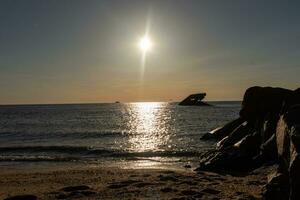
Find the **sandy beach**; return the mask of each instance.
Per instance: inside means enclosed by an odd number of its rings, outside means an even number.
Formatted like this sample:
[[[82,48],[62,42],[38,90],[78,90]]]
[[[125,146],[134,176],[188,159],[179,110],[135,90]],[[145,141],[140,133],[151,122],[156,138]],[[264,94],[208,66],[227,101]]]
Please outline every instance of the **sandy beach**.
[[[237,176],[200,171],[196,172],[191,169],[180,169],[176,170],[160,169],[128,169],[101,167],[94,167],[92,168],[45,170],[40,171],[26,170],[25,171],[1,170],[0,175],[0,199],[78,199],[229,199],[261,199],[261,194],[263,186],[267,181],[267,175],[274,167],[262,167],[246,175],[241,175]],[[26,198],[15,198],[19,195],[30,195]]]

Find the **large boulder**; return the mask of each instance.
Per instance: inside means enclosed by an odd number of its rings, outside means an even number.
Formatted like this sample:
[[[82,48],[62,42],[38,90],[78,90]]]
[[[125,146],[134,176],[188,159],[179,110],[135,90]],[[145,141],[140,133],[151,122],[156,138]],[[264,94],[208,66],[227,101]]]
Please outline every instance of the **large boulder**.
[[[284,105],[282,109],[282,113],[284,113],[292,106],[300,103],[300,88],[299,88],[295,90],[294,90],[291,95],[290,94],[286,100],[285,99]]]
[[[280,169],[282,173],[287,174],[289,178],[290,190],[289,194],[289,199],[292,200],[300,199],[300,192],[299,188],[300,182],[300,105],[296,105],[289,108],[287,112],[281,117],[278,123],[276,135],[277,147],[279,159],[279,163]]]
[[[270,113],[270,115],[278,115],[280,112],[282,108],[283,102],[291,96],[293,95],[293,91],[291,90],[286,89],[282,88],[264,87],[255,86],[250,88],[246,90],[242,103],[242,108],[240,112],[240,116],[246,120],[249,121],[263,120],[266,115],[266,114]]]

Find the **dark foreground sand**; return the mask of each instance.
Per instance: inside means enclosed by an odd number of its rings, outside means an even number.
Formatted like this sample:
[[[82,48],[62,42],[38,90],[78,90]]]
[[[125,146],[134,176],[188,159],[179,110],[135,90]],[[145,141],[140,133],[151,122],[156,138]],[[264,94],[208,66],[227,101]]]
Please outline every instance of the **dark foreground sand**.
[[[109,168],[91,168],[75,170],[73,169],[36,172],[32,171],[0,171],[0,200],[17,195],[33,195],[40,199],[261,199],[261,194],[263,186],[267,180],[267,175],[272,169],[272,167],[263,167],[245,176],[241,176],[223,175],[210,172],[201,172],[197,173],[191,170],[143,169],[131,169]]]

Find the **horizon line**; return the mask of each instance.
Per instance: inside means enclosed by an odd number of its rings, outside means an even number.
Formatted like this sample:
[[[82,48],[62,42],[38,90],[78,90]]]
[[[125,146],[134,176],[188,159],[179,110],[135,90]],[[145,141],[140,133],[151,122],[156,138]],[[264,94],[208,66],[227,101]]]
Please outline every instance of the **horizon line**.
[[[115,102],[78,102],[74,102],[56,103],[16,103],[0,104],[0,106],[22,106],[47,105],[81,105],[98,104],[123,104],[140,103],[178,103],[181,101],[139,101],[125,102],[117,101]],[[243,100],[209,100],[207,101],[203,101],[206,102],[240,102]]]

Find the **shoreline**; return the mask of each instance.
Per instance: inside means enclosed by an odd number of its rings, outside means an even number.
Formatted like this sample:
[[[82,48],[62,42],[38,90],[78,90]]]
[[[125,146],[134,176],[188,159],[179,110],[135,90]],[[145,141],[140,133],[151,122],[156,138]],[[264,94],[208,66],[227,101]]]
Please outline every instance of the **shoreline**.
[[[3,171],[15,173],[22,172],[26,171],[31,173],[36,172],[50,172],[62,170],[91,169],[102,169],[111,168],[129,170],[137,170],[144,169],[142,170],[150,169],[157,169],[165,170],[165,169],[177,171],[191,171],[195,170],[198,166],[198,160],[195,159],[191,160],[178,160],[178,158],[169,158],[169,160],[163,157],[156,157],[152,158],[125,159],[99,160],[95,160],[91,161],[85,160],[63,161],[14,161],[4,161],[0,162],[0,171]]]
[[[247,175],[232,175],[201,171],[197,172],[190,170],[158,169],[153,168],[127,169],[116,167],[92,167],[88,166],[82,167],[77,166],[77,168],[68,168],[68,167],[45,171],[34,168],[21,171],[5,170],[0,170],[0,198],[3,199],[19,195],[32,195],[40,199],[140,199],[231,199],[261,199],[262,190],[267,181],[267,174],[273,170],[274,166],[263,167],[256,170]]]

